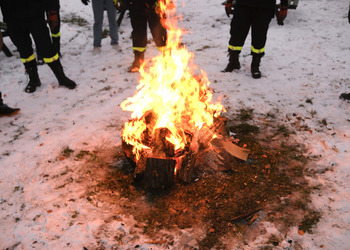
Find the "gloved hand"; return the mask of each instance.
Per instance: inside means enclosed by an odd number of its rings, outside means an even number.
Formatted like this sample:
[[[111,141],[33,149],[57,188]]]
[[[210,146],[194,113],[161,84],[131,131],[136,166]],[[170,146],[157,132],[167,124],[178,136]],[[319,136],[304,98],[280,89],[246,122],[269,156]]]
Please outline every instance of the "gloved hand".
[[[284,21],[287,16],[287,12],[288,8],[287,6],[280,6],[280,9],[277,15],[277,21],[278,25],[284,25]]]
[[[89,0],[81,0],[84,5],[89,5],[87,4],[91,1]]]
[[[113,0],[114,6],[118,9],[116,10],[121,11],[122,9],[123,4],[122,0]]]
[[[46,12],[47,16],[47,23],[49,24],[51,31],[55,29],[57,27],[58,23],[58,15],[57,11],[48,11]]]
[[[230,2],[231,1],[227,1],[225,5],[225,11],[227,16],[230,17],[230,15],[232,12],[232,1]]]

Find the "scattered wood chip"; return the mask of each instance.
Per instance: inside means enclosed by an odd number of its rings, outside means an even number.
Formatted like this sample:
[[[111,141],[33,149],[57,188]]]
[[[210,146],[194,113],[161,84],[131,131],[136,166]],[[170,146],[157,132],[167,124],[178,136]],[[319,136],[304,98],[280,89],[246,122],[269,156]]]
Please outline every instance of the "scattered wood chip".
[[[145,243],[150,244],[156,244],[160,245],[165,243],[168,241],[164,240],[155,241],[157,240],[155,240],[151,240],[153,241],[148,241]]]
[[[325,141],[320,141],[321,145],[325,148],[324,149],[328,150],[328,147]]]
[[[248,157],[250,150],[243,148],[240,147],[228,141],[220,140],[220,142],[222,146],[227,152],[233,156],[245,161],[249,158]]]

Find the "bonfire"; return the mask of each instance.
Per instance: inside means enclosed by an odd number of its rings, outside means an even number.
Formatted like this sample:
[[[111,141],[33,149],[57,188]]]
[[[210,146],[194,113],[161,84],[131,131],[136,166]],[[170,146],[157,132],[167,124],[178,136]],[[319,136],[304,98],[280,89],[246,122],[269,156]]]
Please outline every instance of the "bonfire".
[[[147,64],[143,64],[140,69],[140,81],[135,95],[130,97],[121,104],[122,109],[131,112],[131,118],[124,126],[122,131],[123,149],[127,157],[135,163],[136,167],[134,174],[134,178],[146,178],[146,182],[149,187],[163,187],[172,184],[174,175],[178,176],[184,181],[190,181],[199,154],[211,147],[210,143],[214,138],[223,137],[216,132],[223,129],[225,120],[219,115],[225,111],[219,101],[213,102],[213,91],[209,88],[210,82],[205,73],[193,64],[193,53],[189,52],[181,43],[181,37],[184,32],[177,24],[181,17],[176,16],[176,8],[174,2],[160,1],[159,15],[167,18],[162,18],[162,24],[167,28],[168,38],[166,46],[157,57],[152,58]]]

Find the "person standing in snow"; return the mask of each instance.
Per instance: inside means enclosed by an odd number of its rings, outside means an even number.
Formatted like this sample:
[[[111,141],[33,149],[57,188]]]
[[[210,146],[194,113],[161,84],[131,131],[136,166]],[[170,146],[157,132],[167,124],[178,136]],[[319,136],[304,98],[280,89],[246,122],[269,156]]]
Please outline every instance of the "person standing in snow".
[[[240,69],[239,55],[242,49],[250,28],[251,28],[252,43],[251,48],[252,59],[251,68],[252,77],[256,79],[261,77],[261,73],[259,69],[261,59],[264,55],[265,51],[265,46],[269,24],[275,13],[276,0],[236,0],[233,13],[233,17],[231,22],[229,46],[228,50],[229,54],[229,62],[227,66],[222,72],[231,72],[235,69]],[[280,7],[277,17],[279,25],[283,25],[283,22],[287,15],[288,4],[288,0],[281,0]],[[231,14],[232,2],[234,0],[227,0],[225,7],[226,14],[229,16]]]
[[[144,56],[147,46],[147,24],[148,24],[155,43],[159,50],[166,46],[167,34],[166,29],[162,26],[161,21],[161,17],[157,13],[159,9],[159,5],[158,0],[130,0],[130,5],[129,9],[130,17],[132,28],[132,47],[134,54],[134,60],[132,64],[128,69],[129,72],[138,72],[144,60]]]
[[[117,10],[114,4],[113,0],[92,0],[92,6],[94,18],[93,31],[93,54],[99,54],[101,50],[102,30],[104,11],[106,8],[108,18],[109,26],[109,31],[111,39],[110,45],[115,49],[119,49],[118,44],[118,38],[119,40],[118,31],[118,27],[116,18]],[[84,5],[88,5],[91,0],[81,0]]]
[[[72,89],[76,88],[76,83],[67,77],[64,72],[58,55],[53,46],[50,36],[49,30],[46,24],[45,17],[45,6],[50,10],[54,10],[54,5],[52,0],[19,0],[15,1],[9,0],[0,0],[0,5],[4,20],[7,24],[9,36],[19,52],[22,61],[25,67],[26,72],[29,76],[29,82],[25,88],[25,92],[30,93],[35,92],[37,87],[41,86],[41,82],[38,75],[36,58],[33,52],[31,36],[32,35],[38,51],[43,57],[45,63],[50,67],[57,79],[60,85]]]

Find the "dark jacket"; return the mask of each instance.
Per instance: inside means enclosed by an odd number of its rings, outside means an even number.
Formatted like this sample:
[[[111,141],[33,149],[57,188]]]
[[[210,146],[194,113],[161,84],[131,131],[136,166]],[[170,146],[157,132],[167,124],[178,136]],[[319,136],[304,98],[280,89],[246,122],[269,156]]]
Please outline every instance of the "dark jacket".
[[[2,13],[4,18],[4,22],[13,21],[20,21],[29,18],[37,17],[42,16],[45,10],[57,10],[59,7],[59,0],[0,0],[0,5]]]
[[[276,0],[236,0],[236,5],[241,6],[257,7],[268,8],[275,8],[276,2]],[[281,0],[281,5],[286,6],[288,6],[288,0]]]

